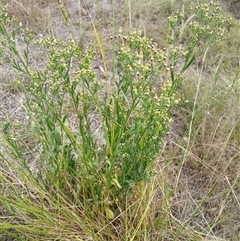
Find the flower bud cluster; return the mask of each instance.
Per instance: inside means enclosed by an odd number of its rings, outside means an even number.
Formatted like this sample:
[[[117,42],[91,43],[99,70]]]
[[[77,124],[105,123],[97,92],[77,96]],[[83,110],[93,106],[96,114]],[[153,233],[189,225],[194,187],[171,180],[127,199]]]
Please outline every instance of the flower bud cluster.
[[[224,39],[225,37],[225,28],[231,25],[231,20],[226,19],[226,17],[224,17],[222,12],[222,8],[219,2],[218,1],[214,3],[209,3],[201,4],[198,2],[194,10],[192,9],[196,16],[195,20],[191,21],[190,23],[190,27],[194,35],[194,41],[198,42],[202,38],[204,38],[207,42],[208,40],[207,45],[212,45]]]
[[[194,55],[201,55],[206,49],[208,47],[219,42],[224,39],[226,34],[225,29],[231,25],[231,20],[226,19],[223,15],[222,8],[219,2],[212,3],[206,3],[200,4],[199,1],[195,4],[195,7],[189,7],[190,13],[189,11],[190,16],[186,22],[184,23],[185,18],[183,14],[178,12],[170,17],[169,17],[168,21],[170,26],[172,30],[172,34],[169,40],[169,44],[175,44],[182,41],[184,38],[184,43],[186,46],[186,54],[188,61]]]
[[[182,80],[181,76],[176,74],[175,80],[171,78],[171,72],[175,72],[174,63],[173,58],[177,59],[185,55],[184,49],[181,47],[161,48],[151,39],[144,37],[140,31],[135,31],[126,37],[121,33],[112,38],[118,42],[119,46],[117,53],[117,62],[118,80],[116,80],[116,95],[114,95],[112,101],[116,109],[118,126],[124,126],[124,133],[118,147],[119,159],[121,159],[121,171],[132,180],[134,176],[140,179],[147,174],[146,169],[154,159],[161,148],[163,138],[172,122],[172,116],[173,108],[179,104],[180,98],[177,94],[177,88]],[[136,170],[139,172],[136,176]]]
[[[78,85],[83,86],[87,85],[88,89],[93,84],[94,88],[99,88],[99,86],[95,84],[98,83],[95,79],[95,74],[92,68],[92,62],[95,54],[92,48],[90,47],[83,53],[79,48],[77,43],[72,39],[65,42],[52,37],[47,37],[49,38],[43,39],[42,38],[35,42],[36,45],[44,47],[47,53],[48,57],[48,61],[45,69],[41,72],[42,74],[39,80],[43,81],[42,85],[47,85],[49,90],[51,93],[75,91]],[[44,78],[41,77],[44,76]]]

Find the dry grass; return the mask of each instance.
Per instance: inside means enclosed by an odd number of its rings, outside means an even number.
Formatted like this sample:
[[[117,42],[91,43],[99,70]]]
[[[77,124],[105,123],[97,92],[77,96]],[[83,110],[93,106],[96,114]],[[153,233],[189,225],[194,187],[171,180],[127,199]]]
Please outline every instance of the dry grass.
[[[27,26],[37,33],[44,33],[48,31],[49,27],[49,11],[50,3],[54,1],[50,1],[52,0],[46,1],[27,0],[21,1],[16,0],[13,0],[9,1],[9,15],[11,16],[13,15],[17,17],[23,24],[23,25]]]
[[[153,214],[154,218],[150,219],[155,229],[149,236],[147,240],[158,240],[159,231],[164,240],[231,240],[236,241],[240,239],[240,147],[240,125],[239,120],[240,114],[239,101],[240,97],[239,68],[239,21],[233,20],[233,27],[228,33],[227,40],[209,53],[207,60],[199,61],[198,65],[187,73],[187,78],[182,90],[188,100],[177,113],[172,130],[165,142],[165,146],[157,167],[157,178],[154,185],[158,186],[156,201],[151,204],[151,210],[149,216]],[[126,33],[133,28],[143,29],[145,35],[152,38],[161,45],[165,44],[167,32],[165,26],[168,16],[174,8],[182,7],[174,1],[155,0],[147,2],[143,0],[114,1],[113,7],[108,1],[64,1],[70,17],[74,32],[83,45],[87,45],[94,36],[88,12],[93,16],[107,55],[107,60],[111,63],[111,51],[108,47],[109,37],[117,32],[120,26]],[[37,32],[46,35],[51,32],[62,38],[69,38],[69,32],[66,25],[60,16],[61,14],[56,2],[52,0],[45,1],[31,0],[10,0],[10,15],[16,15],[22,23]],[[21,120],[23,115],[22,109],[18,108],[20,100],[16,98],[22,95],[14,82],[14,78],[9,80],[9,71],[4,70],[5,75],[1,77],[2,86],[0,92],[1,105],[0,110],[0,118],[4,120],[18,116]],[[236,10],[239,6],[236,0],[236,8],[234,8],[234,0],[226,4],[226,8],[238,17]],[[162,214],[169,215],[164,219]],[[82,9],[78,8],[80,2]],[[97,66],[103,65],[96,62]],[[190,4],[190,0],[185,4]],[[37,65],[42,63],[32,63]]]

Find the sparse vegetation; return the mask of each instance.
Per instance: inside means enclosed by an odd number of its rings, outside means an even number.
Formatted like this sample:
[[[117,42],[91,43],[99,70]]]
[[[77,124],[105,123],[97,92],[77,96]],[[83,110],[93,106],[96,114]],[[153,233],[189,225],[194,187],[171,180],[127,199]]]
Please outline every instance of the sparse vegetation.
[[[220,3],[194,3],[188,0],[183,7],[173,1],[120,1],[109,4],[99,0],[92,3],[80,1],[31,1],[10,1],[1,1],[1,20],[0,24],[2,85],[0,95],[1,100],[0,113],[1,120],[0,142],[0,240],[117,240],[239,240],[240,195],[239,140],[239,102],[240,90],[239,42],[231,40],[239,29],[239,22],[223,15]],[[160,37],[155,28],[159,23],[164,31]],[[61,19],[62,26],[55,24]],[[231,48],[225,49],[231,41]],[[42,16],[47,16],[41,23]]]

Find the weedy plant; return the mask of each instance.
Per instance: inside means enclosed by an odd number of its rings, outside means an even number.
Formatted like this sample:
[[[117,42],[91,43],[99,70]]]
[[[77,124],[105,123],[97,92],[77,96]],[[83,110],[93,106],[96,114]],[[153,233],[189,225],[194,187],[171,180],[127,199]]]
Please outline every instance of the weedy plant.
[[[5,124],[1,134],[1,168],[0,177],[3,190],[0,195],[0,203],[4,208],[6,215],[0,227],[0,231],[21,240],[43,240],[47,238],[67,240],[71,237],[78,240],[117,240],[121,236],[116,229],[127,210],[134,206],[135,199],[130,197],[136,188],[153,178],[155,161],[162,147],[162,141],[172,122],[172,113],[182,100],[178,91],[184,77],[184,71],[194,63],[195,57],[204,53],[207,48],[224,37],[224,29],[229,22],[221,14],[220,4],[198,4],[189,18],[185,21],[183,13],[178,13],[169,18],[169,24],[171,31],[168,45],[162,48],[138,31],[125,35],[121,33],[110,38],[117,43],[115,72],[104,79],[99,79],[93,69],[93,62],[97,52],[92,44],[84,50],[79,48],[78,41],[73,37],[65,42],[52,36],[38,39],[29,29],[23,28],[16,18],[9,19],[6,6],[2,8],[0,28],[1,40],[1,57],[14,69],[25,98],[23,105],[28,121],[25,126],[10,120]],[[45,54],[45,68],[36,70],[30,66],[31,51],[33,47],[41,49]],[[143,222],[142,217],[136,225],[135,231],[131,234],[126,234],[126,240],[134,240]],[[25,47],[20,51],[16,39],[22,36]],[[27,136],[33,139],[31,145],[22,141]],[[180,43],[184,37],[188,44],[186,49]],[[73,221],[70,228],[68,223],[69,219]],[[74,126],[70,123],[74,119]],[[32,155],[25,155],[26,151]]]

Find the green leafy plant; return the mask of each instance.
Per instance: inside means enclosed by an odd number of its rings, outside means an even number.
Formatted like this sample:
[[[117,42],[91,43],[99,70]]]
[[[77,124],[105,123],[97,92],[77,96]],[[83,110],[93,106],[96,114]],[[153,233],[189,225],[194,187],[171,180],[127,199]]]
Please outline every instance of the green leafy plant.
[[[70,208],[80,219],[83,214],[90,219],[106,220],[105,224],[126,209],[126,199],[131,195],[134,188],[144,182],[149,181],[154,173],[154,163],[162,147],[162,140],[171,126],[174,109],[181,102],[181,96],[178,91],[184,77],[184,71],[192,65],[196,57],[203,53],[207,47],[220,40],[224,35],[223,31],[227,22],[220,14],[219,5],[202,5],[198,4],[190,21],[183,25],[184,15],[179,14],[169,18],[172,35],[168,45],[162,48],[138,31],[125,35],[120,33],[111,39],[117,43],[116,73],[106,79],[99,79],[92,65],[97,51],[91,45],[84,50],[79,48],[78,42],[74,38],[64,41],[57,39],[53,36],[37,39],[29,29],[24,29],[15,18],[10,19],[7,14],[7,7],[2,8],[0,28],[2,57],[16,70],[20,86],[25,96],[24,110],[28,118],[27,126],[21,126],[22,132],[18,132],[19,124],[13,121],[5,124],[1,139],[4,149],[0,154],[4,161],[6,172],[1,172],[0,179],[8,185],[10,191],[5,194],[0,193],[0,202],[14,216],[14,210],[28,210],[28,219],[23,220],[25,224],[30,225],[30,220],[40,220],[49,211],[52,216],[49,222],[53,225],[59,217],[65,217],[69,214],[63,209]],[[42,49],[45,54],[45,67],[35,70],[30,64],[31,47]],[[9,224],[0,228],[4,231],[14,229],[30,239],[37,234],[44,237],[44,231],[30,229],[24,235],[24,226],[16,229]],[[9,169],[18,172],[17,178],[21,184],[21,189],[8,181]],[[188,48],[184,49],[180,44],[183,33],[187,28],[190,33],[188,40]],[[37,170],[31,170],[31,160],[23,154],[26,149],[32,154]],[[47,207],[41,211],[36,198],[31,197],[32,188],[38,197]],[[26,46],[23,51],[19,49],[16,40],[20,33]],[[20,202],[20,194],[23,188],[27,189],[28,195]],[[23,139],[26,135],[34,140],[31,144],[23,144]],[[48,231],[47,235],[59,236],[59,232]],[[31,210],[26,208],[27,201],[34,206]],[[87,224],[80,227],[90,234]],[[177,66],[180,61],[184,63],[182,67]],[[39,146],[37,151],[32,147]],[[58,203],[56,208],[54,202]]]

